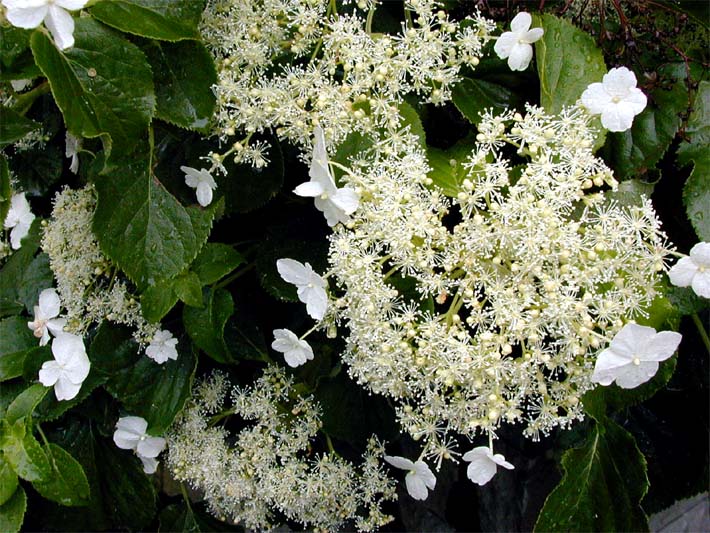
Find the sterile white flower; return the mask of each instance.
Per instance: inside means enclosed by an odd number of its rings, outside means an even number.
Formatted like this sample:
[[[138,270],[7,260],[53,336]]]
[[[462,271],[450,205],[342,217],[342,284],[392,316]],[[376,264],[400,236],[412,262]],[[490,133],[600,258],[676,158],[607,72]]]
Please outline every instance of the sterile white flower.
[[[61,306],[60,298],[54,288],[42,290],[39,296],[38,305],[34,306],[34,321],[28,322],[28,326],[34,333],[35,337],[40,338],[40,346],[44,346],[48,343],[50,336],[50,332],[55,336],[62,332],[66,323],[66,319],[60,318],[56,318],[59,314]]]
[[[158,462],[156,458],[163,450],[166,445],[166,440],[161,437],[155,437],[151,436],[146,433],[148,425],[146,420],[140,417],[135,416],[119,417],[113,437],[114,442],[119,448],[134,451],[143,464],[144,471],[149,474],[154,473],[157,467]]]
[[[90,363],[82,338],[71,333],[59,332],[53,341],[51,347],[54,360],[44,362],[39,372],[39,380],[45,387],[53,386],[57,400],[70,400],[77,395],[90,370]]]
[[[581,99],[582,105],[593,115],[601,115],[602,126],[610,131],[617,132],[628,130],[632,125],[634,117],[643,111],[647,103],[647,99],[644,93],[636,87],[637,81],[634,73],[625,67],[611,69],[603,78],[602,83],[591,83],[582,94]]]
[[[494,46],[494,50],[498,56],[502,59],[508,58],[508,65],[512,71],[520,71],[524,70],[528,67],[533,55],[533,49],[531,44],[540,39],[545,31],[541,28],[537,28],[529,29],[533,19],[530,14],[526,12],[520,12],[515,16],[511,22],[511,31],[503,33],[497,40]]]
[[[507,462],[502,454],[493,454],[492,450],[487,446],[479,446],[467,452],[463,455],[463,459],[470,462],[467,469],[467,477],[473,482],[479,485],[484,485],[490,481],[497,471],[497,467],[501,466],[507,469],[513,469],[514,467],[511,463]]]
[[[284,358],[287,364],[292,367],[296,367],[305,364],[308,360],[312,360],[314,356],[312,349],[308,343],[304,340],[299,339],[293,332],[287,329],[277,329],[273,330],[274,340],[271,345],[272,349],[284,354]]]
[[[681,258],[669,271],[668,275],[672,284],[681,287],[686,287],[690,286],[697,295],[706,298],[710,298],[710,243],[706,242],[700,242],[693,246],[688,257]]]
[[[10,208],[5,219],[4,224],[5,229],[12,229],[10,235],[11,247],[15,250],[19,249],[21,245],[21,241],[28,233],[31,225],[35,218],[34,214],[31,212],[29,204],[25,197],[25,193],[17,193],[12,196]]]
[[[327,285],[326,281],[313,270],[309,263],[304,264],[292,259],[285,258],[277,260],[277,269],[281,277],[286,281],[296,286],[299,300],[306,304],[307,313],[313,318],[317,320],[322,320],[326,312],[328,299],[325,289]]]
[[[7,8],[6,17],[11,24],[17,27],[28,29],[35,28],[43,22],[51,32],[57,47],[61,50],[74,46],[74,20],[67,10],[77,10],[84,7],[88,0],[2,0],[2,4]]]
[[[428,490],[434,490],[436,483],[436,479],[427,464],[420,460],[413,462],[411,460],[397,456],[389,456],[385,455],[384,458],[388,463],[397,468],[409,471],[405,478],[406,487],[408,492],[413,499],[420,500],[425,500],[428,496]]]
[[[309,171],[310,181],[301,184],[294,189],[294,193],[303,197],[314,197],[314,202],[317,209],[324,213],[328,225],[332,227],[339,222],[349,222],[349,215],[355,212],[359,204],[359,197],[355,190],[348,187],[338,188],[330,171],[324,136],[322,128],[316,127],[314,131],[315,139],[311,165]]]
[[[591,380],[602,385],[609,385],[614,380],[619,387],[627,389],[633,388],[651,379],[657,372],[660,361],[664,361],[673,355],[681,340],[682,336],[678,332],[665,331],[657,332],[653,328],[633,323],[629,323],[620,330],[611,342],[609,347],[599,354]]]
[[[76,137],[67,130],[65,138],[65,158],[71,158],[70,171],[75,174],[77,173],[79,166],[79,160],[78,153],[81,148],[81,139]]]
[[[210,172],[205,169],[196,170],[195,168],[184,166],[179,167],[185,174],[185,183],[190,187],[196,189],[196,196],[199,204],[204,207],[208,206],[211,202],[213,198],[213,190],[216,189],[217,185]]]
[[[167,330],[158,330],[155,334],[149,345],[146,349],[146,355],[161,365],[169,359],[177,360],[178,354],[176,347],[178,340],[174,338],[171,332]]]

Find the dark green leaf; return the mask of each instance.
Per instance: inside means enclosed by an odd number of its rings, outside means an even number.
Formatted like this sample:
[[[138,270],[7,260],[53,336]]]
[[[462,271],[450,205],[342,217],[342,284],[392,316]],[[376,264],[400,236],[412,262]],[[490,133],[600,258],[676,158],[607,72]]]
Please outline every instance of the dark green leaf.
[[[105,254],[115,261],[122,270],[141,288],[173,277],[183,271],[194,259],[206,240],[210,231],[215,211],[219,208],[220,202],[215,202],[207,209],[192,207],[186,208],[152,175],[150,158],[140,151],[132,157],[106,169],[105,175],[97,178],[98,201],[93,223],[93,229]]]
[[[11,466],[4,458],[2,454],[0,454],[0,506],[4,505],[13,495],[18,485],[18,478]]]
[[[195,41],[185,41],[177,43],[162,43],[154,41],[143,47],[153,70],[157,102],[156,116],[165,121],[187,129],[204,131],[213,113],[216,100],[212,88],[217,79],[213,58],[202,43]]]
[[[10,67],[22,54],[28,50],[29,46],[29,41],[30,31],[7,25],[9,26],[0,26],[0,61],[5,68]]]
[[[4,417],[6,410],[9,405],[26,387],[25,381],[21,379],[15,379],[4,383],[0,387],[0,419]]]
[[[29,280],[37,280],[33,273],[36,269],[32,265],[35,260],[34,256],[39,246],[40,236],[40,219],[35,219],[27,236],[22,240],[22,244],[19,250],[15,251],[7,261],[0,271],[0,316],[22,313],[27,296],[35,291],[39,293],[37,285],[32,290],[25,285],[25,276]],[[32,300],[26,310],[31,313],[36,302]],[[50,276],[49,284],[42,288],[51,287],[53,277]]]
[[[89,17],[75,18],[75,46],[63,52],[58,50],[46,33],[37,30],[32,34],[31,45],[36,62],[49,81],[56,102],[62,112],[68,130],[77,137],[97,137],[108,133],[114,145],[132,147],[149,124],[154,112],[155,102],[151,69],[141,50],[124,38],[117,32],[106,27]]]
[[[710,307],[710,300],[700,297],[693,291],[691,287],[679,287],[671,286],[666,289],[666,295],[668,299],[675,307],[681,315],[688,315],[699,312],[706,308]]]
[[[84,381],[78,394],[70,400],[57,401],[54,393],[48,394],[40,403],[36,409],[35,414],[40,421],[51,421],[55,420],[68,411],[88,398],[95,389],[104,384],[107,378],[104,376],[92,371]]]
[[[27,429],[25,420],[21,419],[11,424],[5,420],[0,421],[0,446],[7,461],[19,477],[28,481],[35,481],[47,478],[50,474],[50,467],[46,456],[39,443]]]
[[[10,207],[12,192],[10,180],[10,175],[7,160],[4,155],[0,154],[0,220],[5,221]]]
[[[10,533],[14,533],[20,530],[23,522],[27,504],[26,494],[23,488],[18,486],[13,495],[7,502],[0,506],[0,531]]]
[[[104,0],[96,4],[91,8],[91,12],[96,18],[109,25],[128,33],[160,40],[175,41],[186,39],[199,39],[198,26],[204,6],[204,0]]]
[[[196,520],[194,514],[190,508],[183,504],[174,504],[168,506],[161,511],[160,516],[160,523],[159,532],[174,533],[174,532],[193,533],[200,533],[201,529]]]
[[[223,289],[212,290],[206,289],[204,293],[204,306],[199,309],[192,307],[185,307],[183,311],[183,323],[188,333],[196,346],[218,362],[223,363],[234,362],[229,350],[224,340],[224,328],[227,321],[234,311],[234,304],[231,294]]]
[[[457,109],[472,123],[477,125],[480,121],[480,114],[491,107],[495,114],[517,107],[520,99],[509,89],[495,83],[471,78],[463,78],[461,82],[455,85],[452,91],[452,100]]]
[[[214,177],[218,185],[218,190],[223,192],[225,200],[226,213],[239,212],[248,212],[261,207],[278,193],[283,185],[284,173],[284,166],[281,148],[278,141],[274,136],[268,139],[270,146],[266,157],[270,161],[266,167],[258,169],[248,165],[236,165],[230,160],[225,161],[225,167],[228,171],[228,175],[224,176],[218,173]]]
[[[234,359],[246,359],[259,360],[263,361],[263,357],[267,352],[267,348],[262,330],[252,314],[248,311],[248,307],[245,308],[235,305],[233,314],[226,324],[224,331],[224,337],[225,343]]]
[[[112,371],[105,387],[115,398],[122,402],[125,410],[133,415],[142,417],[147,420],[151,433],[160,434],[166,431],[190,394],[196,363],[193,353],[186,347],[188,343],[183,339],[178,345],[178,358],[162,364],[157,363],[138,351],[138,346],[132,341],[128,330],[104,325],[106,329],[101,342],[102,346],[113,338],[114,352],[107,346],[100,350],[92,344],[90,355],[95,358],[97,368]]]
[[[535,531],[547,532],[560,531],[648,531],[648,524],[640,503],[648,488],[645,459],[639,450],[632,436],[610,419],[603,419],[593,425],[582,447],[566,451],[561,461],[564,471],[563,479],[547,498],[535,525]]]
[[[49,478],[34,482],[33,487],[44,497],[65,506],[85,506],[89,503],[90,491],[89,484],[81,464],[67,452],[55,444],[51,443],[44,448],[51,467],[51,474]]]
[[[433,185],[440,189],[444,195],[451,197],[456,197],[458,193],[462,191],[461,185],[464,179],[466,179],[469,171],[463,165],[472,152],[473,144],[473,138],[469,137],[456,143],[453,147],[446,150],[430,147],[427,148],[427,157],[431,169],[427,177],[433,181]]]
[[[27,326],[27,319],[17,316],[13,316],[0,321],[0,354],[0,381],[4,381],[22,375],[25,356],[28,350],[37,346],[38,341]]]
[[[39,128],[40,124],[21,115],[9,108],[4,106],[0,106],[0,149],[19,140],[29,133]]]
[[[708,147],[710,143],[710,82],[701,80],[696,94],[691,114],[685,131],[690,141],[682,143],[678,149],[678,162],[682,165],[693,164],[693,170],[683,189],[683,198],[688,217],[701,241],[710,241],[710,151]]]
[[[624,132],[609,133],[606,143],[600,153],[614,170],[617,179],[623,180],[643,174],[660,160],[674,138],[681,123],[679,114],[688,107],[688,98],[684,83],[676,70],[671,69],[663,72],[675,78],[670,88],[661,87],[656,89],[651,93],[646,109],[634,119],[632,128]]]
[[[202,286],[198,275],[193,272],[189,271],[180,275],[174,280],[173,289],[179,299],[189,306],[196,307],[203,307],[202,296]]]
[[[37,383],[32,385],[26,389],[11,402],[6,411],[5,418],[9,424],[13,424],[17,421],[25,417],[29,418],[38,404],[46,395],[49,389],[41,384]]]
[[[161,320],[174,306],[178,302],[178,297],[173,289],[174,279],[158,282],[160,283],[148,286],[141,296],[141,312],[148,322],[155,323]]]
[[[371,137],[364,135],[357,131],[353,131],[347,136],[343,142],[338,145],[337,150],[331,160],[349,168],[351,157],[363,157],[367,151],[374,145]],[[332,168],[334,178],[338,186],[342,185],[340,180],[344,172],[340,167]]]
[[[208,285],[216,282],[231,272],[246,261],[233,247],[226,244],[218,243],[207,243],[202,249],[191,266],[191,270],[196,273],[199,278],[202,285]]]
[[[635,206],[639,207],[644,203],[644,198],[651,198],[654,188],[654,184],[635,179],[630,179],[619,183],[616,191],[609,190],[604,193],[605,197],[615,200],[622,206]]]
[[[400,127],[409,126],[410,132],[418,136],[421,147],[426,147],[426,138],[425,131],[418,113],[414,107],[405,101],[404,101],[399,104],[399,112],[403,119]]]

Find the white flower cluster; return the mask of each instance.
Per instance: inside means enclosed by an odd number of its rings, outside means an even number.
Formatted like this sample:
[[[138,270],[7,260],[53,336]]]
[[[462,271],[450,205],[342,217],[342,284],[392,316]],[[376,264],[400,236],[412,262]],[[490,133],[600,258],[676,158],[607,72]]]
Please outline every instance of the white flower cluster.
[[[334,453],[313,452],[314,438],[321,426],[319,408],[312,399],[298,397],[289,378],[278,368],[270,366],[252,387],[232,390],[233,408],[221,411],[231,386],[222,374],[217,373],[197,386],[193,397],[167,436],[169,453],[167,463],[176,478],[203,492],[211,511],[221,520],[228,520],[251,529],[263,530],[276,526],[279,515],[312,529],[334,530],[348,524],[364,532],[376,529],[393,519],[381,510],[382,503],[396,498],[394,482],[385,475],[381,462],[383,447],[373,438],[369,443],[362,465],[357,467]],[[217,424],[227,415],[238,415],[247,424],[234,434]]]
[[[425,457],[451,458],[451,431],[471,438],[480,433],[492,434],[502,422],[523,422],[526,435],[534,437],[583,417],[579,397],[591,387],[596,356],[631,318],[641,315],[656,295],[655,285],[669,250],[650,201],[623,207],[602,192],[617,185],[610,171],[592,152],[594,135],[588,114],[576,106],[549,117],[539,108],[529,107],[525,117],[511,113],[484,117],[469,159],[462,163],[469,171],[454,199],[444,197],[427,176],[428,161],[413,136],[401,132],[376,139],[370,151],[351,160],[347,183],[360,192],[360,204],[347,226],[337,225],[331,238],[329,274],[345,292],[335,302],[335,316],[350,329],[344,358],[354,379],[370,389],[397,399],[399,421],[414,438],[423,440]]]
[[[357,11],[339,14],[332,10],[336,3],[326,0],[209,0],[202,21],[202,35],[218,61],[218,78],[215,90],[218,99],[217,130],[224,139],[242,130],[248,135],[275,127],[279,136],[304,147],[310,146],[314,125],[321,125],[327,138],[339,142],[351,131],[370,131],[379,126],[399,122],[398,104],[405,93],[416,92],[429,102],[439,104],[448,100],[462,65],[475,66],[495,24],[477,15],[455,23],[431,0],[407,0],[406,5],[408,21],[397,35],[371,33],[372,10],[367,18]],[[227,152],[240,162],[259,163],[263,149],[239,141]],[[298,57],[310,55],[310,61],[279,66],[286,54]],[[219,167],[221,156],[213,154],[213,165]],[[361,4],[375,10],[375,1]]]
[[[77,190],[65,188],[55,195],[51,218],[44,226],[41,249],[48,254],[62,304],[66,310],[66,331],[82,335],[92,325],[106,320],[136,328],[134,336],[140,344],[147,344],[153,340],[158,332],[157,325],[148,323],[142,315],[139,301],[130,291],[125,281],[116,277],[115,269],[103,254],[91,229],[96,200],[95,191],[91,185]]]

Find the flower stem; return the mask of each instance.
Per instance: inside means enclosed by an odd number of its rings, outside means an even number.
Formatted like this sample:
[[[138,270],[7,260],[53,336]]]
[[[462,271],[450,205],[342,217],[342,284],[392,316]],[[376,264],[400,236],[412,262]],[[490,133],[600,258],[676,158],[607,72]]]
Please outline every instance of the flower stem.
[[[694,313],[690,315],[706,348],[706,349],[710,355],[710,337],[705,327],[699,317],[697,313]]]

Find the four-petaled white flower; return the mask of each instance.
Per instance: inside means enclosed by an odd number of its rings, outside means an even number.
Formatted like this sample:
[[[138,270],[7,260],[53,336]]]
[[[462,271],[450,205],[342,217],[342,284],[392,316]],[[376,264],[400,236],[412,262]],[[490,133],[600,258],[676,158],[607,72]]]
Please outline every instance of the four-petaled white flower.
[[[473,482],[482,486],[489,482],[497,472],[497,467],[501,466],[507,469],[513,469],[514,467],[511,463],[507,462],[502,454],[493,454],[492,450],[487,446],[479,446],[467,452],[463,455],[463,459],[470,462],[467,469],[467,477]]]
[[[67,130],[65,137],[65,158],[71,158],[70,171],[75,174],[77,173],[79,166],[79,160],[78,153],[81,148],[81,139],[76,137]]]
[[[146,355],[161,365],[169,359],[177,360],[178,354],[176,347],[178,340],[174,338],[171,332],[167,330],[161,330],[156,332],[148,347],[146,349]]]
[[[621,132],[631,128],[634,117],[643,111],[647,103],[647,99],[644,93],[636,87],[637,81],[634,73],[625,67],[611,69],[603,78],[602,83],[591,83],[582,94],[581,99],[582,105],[593,115],[600,114],[602,126],[611,132]]]
[[[511,70],[516,71],[523,71],[528,67],[533,55],[533,49],[531,44],[540,39],[545,31],[541,28],[537,28],[529,29],[533,19],[530,14],[526,12],[520,12],[515,16],[511,22],[511,31],[503,33],[497,40],[494,46],[494,50],[498,56],[502,59],[508,58],[508,65]]]
[[[325,288],[327,287],[326,281],[313,270],[309,263],[304,264],[292,259],[285,258],[277,260],[277,269],[280,275],[286,282],[294,284],[297,288],[298,299],[306,305],[307,314],[317,320],[322,320],[326,312],[328,299]]]
[[[39,296],[38,305],[34,306],[34,320],[28,323],[28,327],[34,332],[34,336],[40,339],[40,346],[44,346],[48,343],[50,336],[50,332],[55,336],[62,332],[66,323],[66,319],[60,318],[56,318],[59,314],[61,306],[59,297],[54,288],[42,290]]]
[[[217,185],[210,172],[205,169],[196,170],[195,168],[184,166],[179,167],[185,174],[185,183],[190,187],[196,189],[196,195],[198,203],[204,207],[208,206],[212,201],[213,197],[213,190],[216,189]]]
[[[166,445],[166,440],[161,437],[152,437],[146,433],[148,425],[146,420],[140,417],[135,416],[119,417],[113,437],[114,442],[119,448],[134,451],[143,464],[144,471],[148,474],[154,473],[157,467],[158,462],[156,458],[162,452]]]
[[[697,295],[706,298],[710,298],[710,243],[706,242],[700,242],[693,246],[688,257],[681,258],[669,271],[668,275],[672,284],[681,287],[686,287],[690,286]]]
[[[665,331],[657,332],[653,328],[633,323],[629,323],[620,330],[611,342],[609,347],[599,354],[591,380],[606,386],[614,380],[619,387],[627,389],[633,388],[651,379],[657,372],[660,361],[664,361],[673,355],[681,340],[682,336],[678,332]]]
[[[287,329],[277,329],[273,330],[274,340],[271,345],[272,349],[284,354],[284,358],[287,364],[292,367],[297,367],[304,364],[309,360],[313,360],[314,356],[312,349],[308,343],[304,340],[299,339],[293,332]]]
[[[293,192],[301,197],[314,197],[314,202],[317,209],[324,213],[328,225],[332,227],[341,222],[345,223],[349,221],[349,215],[355,211],[359,204],[359,196],[355,190],[348,187],[338,188],[330,171],[324,136],[322,128],[318,126],[314,129],[315,141],[309,175],[311,180],[298,186]]]
[[[389,456],[385,455],[384,459],[394,467],[409,471],[405,478],[405,483],[408,492],[413,499],[420,500],[425,500],[428,496],[428,490],[434,490],[436,483],[436,479],[427,464],[420,460],[413,462],[411,460],[397,456]]]
[[[39,26],[43,21],[53,36],[56,46],[61,50],[74,46],[74,20],[67,10],[77,10],[84,7],[88,0],[2,0],[2,4],[7,8],[6,17],[11,24],[17,27],[29,29]]]
[[[39,372],[39,380],[45,387],[53,386],[57,400],[70,400],[77,395],[90,370],[90,363],[82,338],[71,333],[59,332],[52,343],[51,348],[55,360],[44,362]]]
[[[31,225],[35,218],[34,214],[31,212],[29,204],[23,192],[12,195],[10,208],[5,219],[4,224],[5,229],[12,229],[10,235],[11,247],[15,250],[19,249],[21,245],[21,241],[29,232]]]

